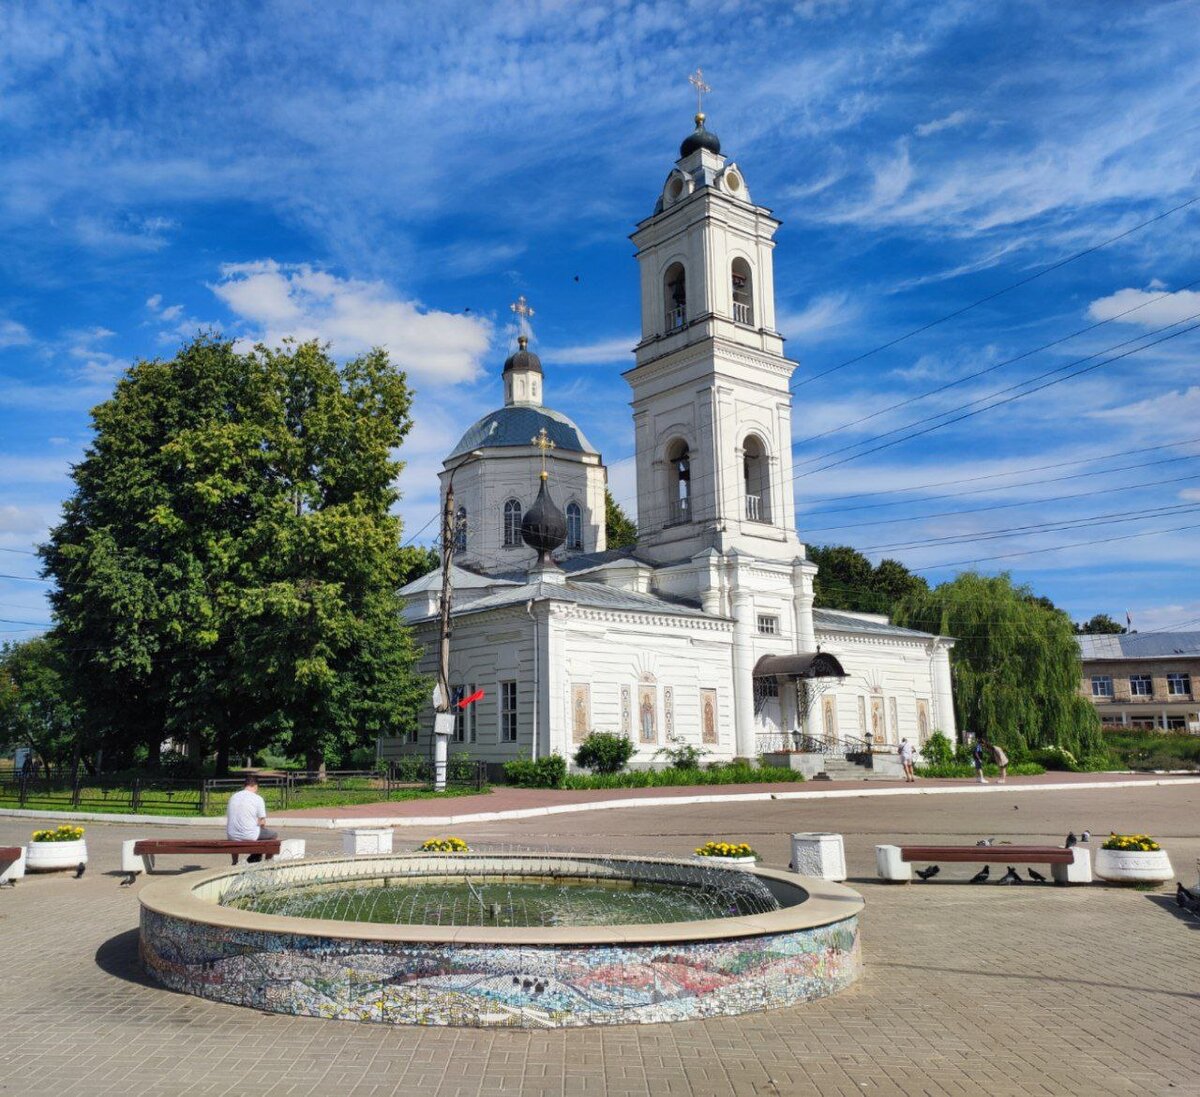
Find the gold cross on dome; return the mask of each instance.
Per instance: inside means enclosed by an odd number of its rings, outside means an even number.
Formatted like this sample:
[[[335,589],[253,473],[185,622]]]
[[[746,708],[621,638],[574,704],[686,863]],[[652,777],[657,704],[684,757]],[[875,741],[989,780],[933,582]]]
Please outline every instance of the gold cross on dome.
[[[531,444],[537,447],[541,452],[541,479],[547,479],[546,464],[546,460],[547,452],[555,448],[555,443],[549,439],[547,432],[544,425],[540,430],[537,436],[531,439]]]
[[[704,93],[710,92],[713,88],[704,81],[702,69],[699,66],[694,74],[689,75],[688,80],[696,89],[697,95],[697,113],[698,115],[703,113],[702,97]]]
[[[523,320],[534,315],[534,309],[528,304],[524,295],[520,295],[516,302],[510,304],[510,310]]]

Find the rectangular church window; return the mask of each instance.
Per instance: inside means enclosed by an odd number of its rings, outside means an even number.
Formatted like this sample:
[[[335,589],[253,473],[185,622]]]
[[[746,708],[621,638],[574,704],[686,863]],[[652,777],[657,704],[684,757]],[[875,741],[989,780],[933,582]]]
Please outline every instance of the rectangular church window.
[[[500,682],[500,741],[505,742],[517,742],[517,684],[514,680]]]
[[[757,618],[757,626],[759,634],[770,635],[779,635],[779,618],[774,615],[766,615],[760,614]]]

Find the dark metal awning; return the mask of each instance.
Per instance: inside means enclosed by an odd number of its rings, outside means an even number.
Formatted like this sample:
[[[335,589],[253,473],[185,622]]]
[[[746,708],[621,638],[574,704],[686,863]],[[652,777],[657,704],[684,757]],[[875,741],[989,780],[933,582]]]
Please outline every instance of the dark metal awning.
[[[753,677],[785,677],[806,679],[827,678],[844,678],[848,676],[837,659],[828,653],[818,652],[814,653],[798,653],[786,655],[762,656],[753,669]]]

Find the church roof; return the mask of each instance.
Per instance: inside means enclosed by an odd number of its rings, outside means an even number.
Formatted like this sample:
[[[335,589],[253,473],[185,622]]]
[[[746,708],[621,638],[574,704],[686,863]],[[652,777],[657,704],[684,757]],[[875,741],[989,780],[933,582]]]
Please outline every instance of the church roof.
[[[904,636],[912,638],[932,638],[933,634],[910,629],[850,613],[820,608],[813,608],[814,627],[818,630],[824,630],[886,636]]]
[[[591,454],[599,454],[575,423],[565,415],[548,408],[523,405],[515,405],[497,409],[480,419],[468,429],[448,456],[448,460],[474,450],[498,447],[527,447],[543,427],[556,449]]]
[[[469,614],[516,605],[523,605],[531,601],[557,601],[610,610],[698,618],[710,617],[700,607],[658,596],[623,590],[598,583],[581,581],[549,582],[536,581],[512,587],[452,608],[452,616]]]
[[[501,585],[517,585],[510,580],[504,578],[485,576],[474,571],[462,568],[456,564],[451,564],[451,579],[453,589],[458,590],[486,588]],[[442,581],[442,570],[438,568],[402,587],[398,593],[405,598],[435,590],[440,593]]]

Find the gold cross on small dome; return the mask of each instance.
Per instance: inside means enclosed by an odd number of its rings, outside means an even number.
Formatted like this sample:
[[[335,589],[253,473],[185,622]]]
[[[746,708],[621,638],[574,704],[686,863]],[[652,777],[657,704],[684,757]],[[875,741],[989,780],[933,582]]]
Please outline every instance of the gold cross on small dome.
[[[544,425],[535,437],[531,439],[531,444],[537,447],[541,452],[541,477],[543,480],[547,479],[546,462],[547,451],[556,448],[554,442],[549,439],[547,432]]]
[[[710,92],[713,88],[704,81],[702,69],[699,66],[694,74],[689,75],[688,80],[696,89],[697,95],[697,121],[703,121],[703,110],[702,97],[704,93]]]
[[[510,310],[520,318],[525,319],[534,315],[535,311],[532,306],[528,305],[527,301],[524,295],[520,295],[516,302],[510,303]]]

